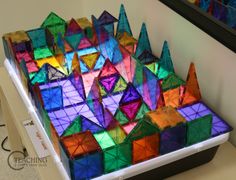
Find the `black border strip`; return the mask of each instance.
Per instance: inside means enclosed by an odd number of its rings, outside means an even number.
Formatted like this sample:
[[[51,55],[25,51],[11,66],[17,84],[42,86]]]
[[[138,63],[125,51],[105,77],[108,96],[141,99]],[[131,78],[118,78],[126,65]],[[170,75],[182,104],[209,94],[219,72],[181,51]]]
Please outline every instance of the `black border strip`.
[[[228,26],[222,22],[219,21],[196,6],[184,0],[158,0],[160,1],[175,11],[195,25],[207,33],[227,47],[236,53],[236,31]]]

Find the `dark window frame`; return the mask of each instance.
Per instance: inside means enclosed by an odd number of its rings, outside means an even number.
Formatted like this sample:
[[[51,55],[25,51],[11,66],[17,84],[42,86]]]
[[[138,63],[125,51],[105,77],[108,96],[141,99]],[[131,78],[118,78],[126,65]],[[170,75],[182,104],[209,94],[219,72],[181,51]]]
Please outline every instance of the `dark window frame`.
[[[193,4],[190,3],[185,0],[158,0],[160,1],[166,5],[192,23],[197,26],[204,31],[221,43],[236,53],[236,31],[228,26],[222,22],[219,21]]]

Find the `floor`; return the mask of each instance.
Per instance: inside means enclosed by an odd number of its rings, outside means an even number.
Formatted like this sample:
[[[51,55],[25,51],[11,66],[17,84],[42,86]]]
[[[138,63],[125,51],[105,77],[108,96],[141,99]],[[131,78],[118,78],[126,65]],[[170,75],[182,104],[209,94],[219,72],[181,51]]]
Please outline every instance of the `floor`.
[[[7,163],[7,159],[10,153],[3,151],[0,147],[0,180],[38,180],[40,179],[37,173],[33,167],[25,167],[21,170],[17,171],[10,168]],[[2,141],[7,135],[7,132],[6,127],[0,127],[0,145]],[[0,112],[0,124],[2,124],[4,123],[2,117],[1,110]],[[9,148],[7,141],[6,140],[5,148]]]

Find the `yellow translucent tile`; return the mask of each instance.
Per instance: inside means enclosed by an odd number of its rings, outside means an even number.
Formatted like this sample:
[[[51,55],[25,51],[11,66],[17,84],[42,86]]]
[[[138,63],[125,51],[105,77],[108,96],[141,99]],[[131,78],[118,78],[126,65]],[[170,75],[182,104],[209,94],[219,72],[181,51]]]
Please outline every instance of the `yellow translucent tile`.
[[[55,57],[48,57],[50,58],[39,59],[41,60],[36,60],[36,62],[40,69],[45,63],[47,63],[56,68],[60,71],[64,73],[65,74],[67,74],[61,66]]]
[[[137,40],[131,36],[129,36],[125,31],[119,38],[119,43],[124,46],[131,45],[133,45],[137,43]]]
[[[15,31],[17,32],[8,33],[4,35],[5,40],[6,39],[11,38],[12,43],[18,43],[26,41],[29,41],[30,40],[26,32],[24,31]]]
[[[85,17],[77,19],[76,20],[77,22],[82,29],[84,29],[88,27],[92,27],[92,23]]]

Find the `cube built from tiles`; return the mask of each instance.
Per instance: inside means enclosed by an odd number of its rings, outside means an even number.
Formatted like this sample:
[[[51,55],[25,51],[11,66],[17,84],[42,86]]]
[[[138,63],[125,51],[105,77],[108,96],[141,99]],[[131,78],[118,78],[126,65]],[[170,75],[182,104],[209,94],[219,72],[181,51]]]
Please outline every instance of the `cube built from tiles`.
[[[185,146],[186,132],[186,123],[185,125],[186,120],[184,118],[177,110],[170,106],[166,106],[166,107],[159,108],[158,110],[154,111],[152,111],[146,114],[145,118],[151,122],[159,129],[160,133],[160,154],[165,154],[176,150],[184,147]]]
[[[90,179],[97,176],[101,175],[103,173],[102,154],[101,149],[99,145],[93,135],[90,131],[86,131],[84,132],[75,134],[61,138],[61,145],[63,148],[63,150],[61,154],[61,158],[64,162],[63,163],[67,169],[70,169],[71,174],[71,179]]]
[[[146,119],[141,119],[128,135],[125,140],[125,142],[131,142],[133,151],[132,152],[132,160],[133,164],[135,164],[146,160],[157,156],[159,155],[159,135],[158,130],[151,122],[144,120]]]

